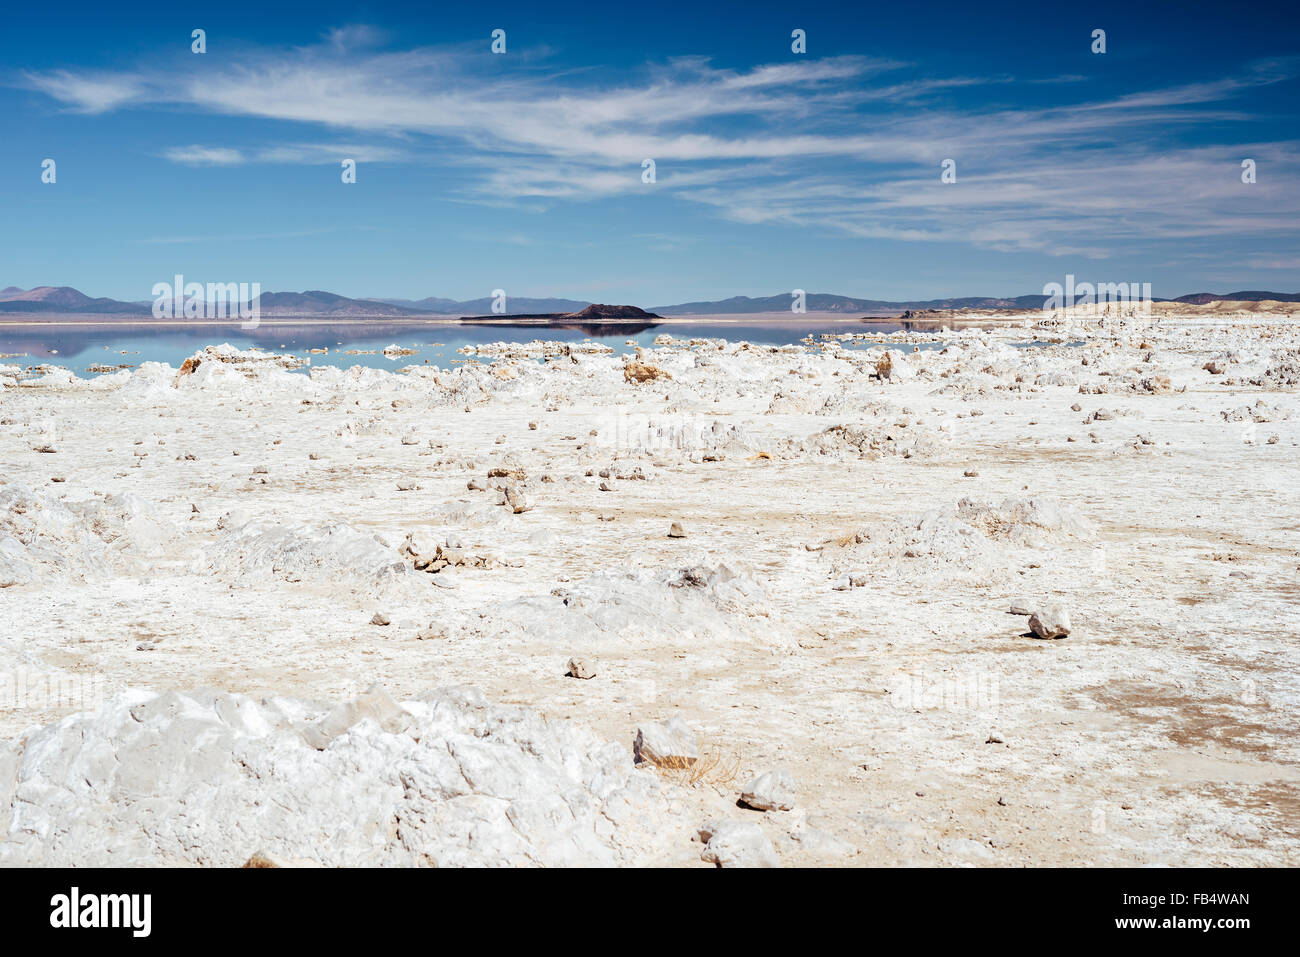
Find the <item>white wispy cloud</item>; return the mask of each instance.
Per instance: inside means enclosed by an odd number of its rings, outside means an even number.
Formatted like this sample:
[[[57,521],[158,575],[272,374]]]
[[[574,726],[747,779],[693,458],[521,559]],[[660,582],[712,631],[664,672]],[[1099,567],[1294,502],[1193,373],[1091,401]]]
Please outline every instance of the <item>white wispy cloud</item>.
[[[285,50],[247,50],[196,73],[159,66],[109,73],[66,70],[26,75],[26,83],[77,113],[101,113],[124,108],[185,108],[223,116],[257,118],[358,138],[349,144],[299,140],[236,148],[217,144],[175,146],[162,151],[168,160],[195,166],[366,161],[440,162],[469,172],[454,200],[535,208],[655,190],[737,222],[792,225],[864,237],[968,243],[996,249],[1033,249],[1064,255],[1103,256],[1118,243],[1246,235],[1277,244],[1295,235],[1300,204],[1300,152],[1295,141],[1232,143],[1233,127],[1250,118],[1241,95],[1297,76],[1295,60],[1265,60],[1218,79],[1036,108],[954,109],[944,95],[986,84],[1001,88],[1021,82],[1012,77],[911,77],[908,63],[862,56],[802,59],[732,71],[695,56],[618,72],[550,70],[545,62],[521,58],[506,72],[490,54],[458,48],[383,49],[387,37],[362,25],[331,31],[316,45]],[[1254,157],[1266,174],[1249,186],[1240,182],[1239,163]],[[957,161],[957,184],[941,184],[938,164],[948,157]],[[657,161],[657,183],[641,183],[641,162]],[[1031,81],[1074,88],[1079,76]],[[1205,145],[1176,146],[1193,130]]]
[[[189,145],[169,148],[163,151],[163,155],[172,162],[195,166],[227,166],[238,165],[246,162],[246,157],[239,149],[198,145]]]
[[[351,24],[331,29],[323,36],[328,44],[338,50],[343,51],[371,48],[383,44],[389,37],[388,33],[373,26],[364,24]]]
[[[24,73],[23,77],[29,87],[47,94],[76,112],[94,114],[110,111],[137,100],[149,99],[149,84],[144,76],[125,73],[81,72],[59,70],[46,73]]]
[[[220,242],[246,242],[270,239],[287,239],[323,235],[342,231],[341,227],[324,228],[266,233],[211,234],[176,235],[147,237],[130,240],[134,243],[145,245],[175,245]],[[352,225],[347,231],[352,232],[369,230],[373,227]]]
[[[391,162],[407,158],[407,151],[394,147],[352,144],[302,143],[285,143],[249,150],[199,144],[171,147],[163,150],[161,156],[173,162],[193,166],[233,166],[248,163],[296,164],[336,164],[347,158],[359,162]]]

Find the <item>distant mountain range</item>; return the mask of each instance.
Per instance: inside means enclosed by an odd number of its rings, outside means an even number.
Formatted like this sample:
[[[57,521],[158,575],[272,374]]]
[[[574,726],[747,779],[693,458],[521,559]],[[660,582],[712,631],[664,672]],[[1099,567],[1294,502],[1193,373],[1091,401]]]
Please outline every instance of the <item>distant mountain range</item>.
[[[489,297],[461,301],[433,296],[419,300],[380,298],[353,299],[322,291],[311,290],[303,292],[268,292],[260,296],[260,312],[263,317],[322,317],[395,318],[437,315],[441,316],[518,317],[577,314],[592,304],[588,301],[556,298],[507,297],[505,313],[492,314],[493,299]],[[126,302],[105,298],[92,298],[69,286],[41,286],[27,290],[12,286],[0,291],[0,313],[31,315],[97,315],[146,318],[152,315],[151,302]],[[829,294],[806,294],[805,305],[808,312],[872,315],[895,315],[908,310],[997,309],[1042,309],[1045,297],[1040,294],[1008,298],[974,297],[901,301],[862,299]],[[791,295],[786,293],[758,298],[739,296],[717,301],[699,301],[652,307],[651,312],[667,316],[789,313]],[[1200,305],[1223,300],[1300,302],[1300,294],[1263,291],[1243,291],[1227,293],[1195,293],[1171,301]]]
[[[1191,294],[1179,297],[1174,301],[1191,304],[1203,305],[1211,302],[1227,300],[1232,301],[1249,301],[1256,302],[1268,300],[1283,302],[1300,302],[1300,294],[1289,294],[1266,291],[1240,291],[1227,294],[1201,293]]]
[[[400,318],[433,315],[468,315],[491,314],[494,300],[490,297],[461,301],[446,298],[430,297],[420,300],[375,298],[357,299],[317,290],[300,292],[266,292],[259,297],[260,314],[264,317],[330,316],[371,318],[376,317]],[[152,315],[152,301],[127,302],[104,298],[92,298],[71,287],[42,286],[27,290],[12,286],[0,291],[0,313],[43,314],[95,314],[146,317]],[[590,305],[590,301],[550,298],[506,297],[506,316],[578,312]]]
[[[26,290],[12,286],[0,291],[0,311],[30,313],[44,312],[55,313],[77,313],[134,314],[140,311],[149,312],[149,307],[131,303],[126,303],[107,298],[92,298],[71,287],[58,287],[44,286]]]
[[[372,300],[425,314],[444,314],[465,315],[491,313],[494,300],[490,297],[460,301],[435,296],[417,300],[382,298]],[[506,297],[507,315],[566,313],[577,312],[592,304],[589,300],[575,300],[559,298]]]
[[[972,309],[1042,309],[1046,297],[1042,294],[1006,298],[990,297],[971,297],[905,301],[891,301],[853,298],[827,294],[806,294],[805,307],[810,312],[851,313],[883,313],[896,314],[904,311]],[[761,298],[739,296],[719,301],[683,303],[653,307],[653,311],[669,315],[712,315],[781,312],[789,311],[792,299],[789,293]],[[1300,293],[1291,294],[1262,291],[1244,291],[1221,294],[1198,293],[1167,300],[1156,297],[1153,301],[1173,301],[1191,304],[1203,304],[1216,301],[1252,301],[1273,300],[1285,302],[1300,302]]]
[[[973,297],[930,300],[892,301],[853,298],[829,294],[810,294],[805,295],[804,306],[810,312],[849,313],[896,313],[907,310],[981,308],[1018,309],[1040,309],[1046,297],[1042,295],[1007,298]],[[712,302],[692,302],[654,307],[654,311],[674,315],[790,312],[792,298],[789,292],[773,296],[758,298],[739,296]]]

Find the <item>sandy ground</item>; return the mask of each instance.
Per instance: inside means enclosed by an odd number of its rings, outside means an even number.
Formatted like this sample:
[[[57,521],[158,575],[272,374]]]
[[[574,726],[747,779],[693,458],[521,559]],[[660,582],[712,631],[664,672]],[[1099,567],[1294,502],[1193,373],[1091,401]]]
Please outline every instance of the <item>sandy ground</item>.
[[[152,364],[92,381],[0,371],[0,483],[73,504],[133,493],[137,519],[100,536],[105,552],[55,542],[41,554],[17,552],[0,597],[0,672],[76,676],[100,698],[128,689],[197,689],[339,701],[379,682],[399,701],[445,685],[474,684],[490,699],[577,721],[629,749],[640,725],[680,715],[698,735],[704,752],[698,776],[666,773],[679,817],[757,822],[785,865],[1300,865],[1300,451],[1300,323],[1275,314],[1221,317],[1193,310],[1132,326],[1029,330],[1016,323],[893,336],[889,374],[880,371],[881,343],[842,341],[774,349],[713,340],[669,343],[629,359],[553,345],[485,347],[456,369],[282,371],[273,361],[212,352],[188,375]],[[387,560],[405,565],[395,579],[349,554],[293,549],[332,524],[378,538]],[[764,813],[735,806],[745,783],[768,768],[787,768],[799,785],[795,809]],[[74,710],[34,694],[0,707],[0,734],[11,739]],[[1058,603],[1069,611],[1068,638],[1034,638],[1022,614]],[[699,843],[665,828],[654,862],[701,866]],[[412,532],[468,564],[418,572],[406,543]],[[571,655],[594,664],[590,681],[565,676]],[[527,511],[501,504],[506,486],[524,496]],[[290,544],[255,538],[265,528],[288,530]],[[668,373],[643,382],[625,360]]]

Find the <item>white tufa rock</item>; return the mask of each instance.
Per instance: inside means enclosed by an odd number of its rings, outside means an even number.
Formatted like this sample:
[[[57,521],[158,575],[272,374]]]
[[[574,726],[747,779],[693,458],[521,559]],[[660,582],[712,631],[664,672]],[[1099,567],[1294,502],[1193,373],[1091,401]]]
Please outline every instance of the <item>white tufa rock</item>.
[[[782,769],[764,772],[754,779],[742,792],[741,802],[753,809],[763,811],[781,810],[785,811],[794,809],[797,786],[792,774]]]
[[[581,679],[592,679],[596,674],[593,663],[588,659],[575,657],[569,659],[567,667],[566,675],[570,677]]]
[[[681,717],[675,716],[666,722],[647,724],[639,728],[634,743],[634,758],[637,763],[649,762],[661,767],[689,767],[699,759],[699,749],[695,734]]]
[[[1039,638],[1048,639],[1063,638],[1069,635],[1071,630],[1069,615],[1065,608],[1059,605],[1049,605],[1036,610],[1030,617],[1028,623],[1031,631]]]
[[[759,826],[755,822],[713,821],[700,830],[700,838],[707,842],[700,858],[721,868],[732,867],[777,867],[781,865],[774,848]]]

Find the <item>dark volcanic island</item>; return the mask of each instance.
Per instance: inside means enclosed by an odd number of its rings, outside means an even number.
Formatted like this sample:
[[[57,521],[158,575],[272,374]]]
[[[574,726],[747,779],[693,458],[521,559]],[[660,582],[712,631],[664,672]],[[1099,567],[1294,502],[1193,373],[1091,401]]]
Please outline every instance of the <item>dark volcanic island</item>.
[[[630,305],[592,304],[577,312],[567,313],[505,314],[461,317],[462,321],[473,322],[483,321],[504,322],[589,323],[642,323],[663,318],[658,315]]]

